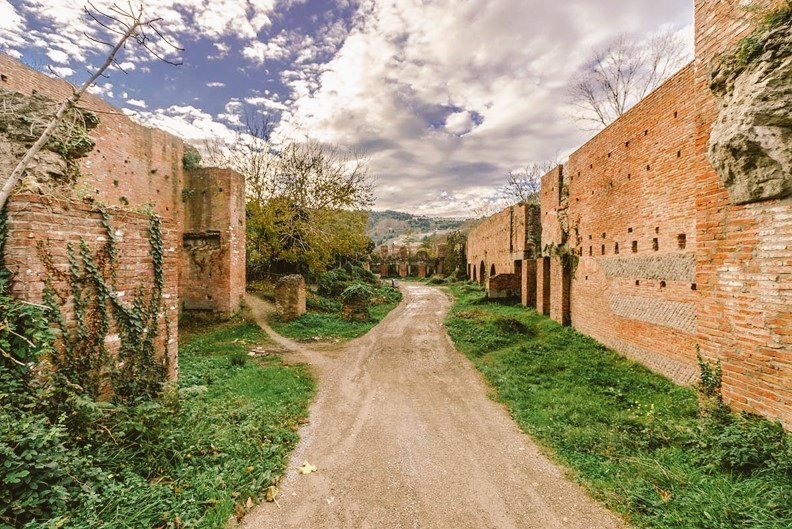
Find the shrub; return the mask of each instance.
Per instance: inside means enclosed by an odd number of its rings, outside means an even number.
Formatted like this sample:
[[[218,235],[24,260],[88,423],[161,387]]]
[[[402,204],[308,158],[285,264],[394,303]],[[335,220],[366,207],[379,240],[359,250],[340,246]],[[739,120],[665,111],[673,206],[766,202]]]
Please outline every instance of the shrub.
[[[308,309],[320,312],[333,313],[341,311],[341,303],[332,299],[317,295],[311,295],[309,294],[306,300],[306,304]]]
[[[374,290],[364,283],[359,282],[355,282],[345,289],[340,296],[344,304],[359,304],[368,303],[375,295]]]

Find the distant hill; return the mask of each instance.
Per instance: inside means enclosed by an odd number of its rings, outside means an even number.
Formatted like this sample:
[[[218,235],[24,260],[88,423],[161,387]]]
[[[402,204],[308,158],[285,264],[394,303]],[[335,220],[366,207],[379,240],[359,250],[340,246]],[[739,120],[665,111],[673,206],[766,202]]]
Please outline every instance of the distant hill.
[[[435,234],[442,235],[461,227],[470,221],[437,217],[417,216],[402,212],[388,210],[386,211],[370,211],[367,228],[367,233],[378,246],[394,242],[398,243],[402,242],[406,234],[410,233],[415,242],[419,242],[423,237]]]

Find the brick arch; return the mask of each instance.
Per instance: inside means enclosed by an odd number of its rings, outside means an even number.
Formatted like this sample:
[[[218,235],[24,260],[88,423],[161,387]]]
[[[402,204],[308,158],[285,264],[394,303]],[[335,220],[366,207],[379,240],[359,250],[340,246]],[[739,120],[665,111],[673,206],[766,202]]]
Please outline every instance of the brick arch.
[[[479,279],[479,283],[483,285],[485,281],[485,278],[486,266],[483,260],[480,263],[479,271],[480,271]]]
[[[492,264],[490,268],[490,277],[492,277],[496,275],[496,269],[494,264]]]

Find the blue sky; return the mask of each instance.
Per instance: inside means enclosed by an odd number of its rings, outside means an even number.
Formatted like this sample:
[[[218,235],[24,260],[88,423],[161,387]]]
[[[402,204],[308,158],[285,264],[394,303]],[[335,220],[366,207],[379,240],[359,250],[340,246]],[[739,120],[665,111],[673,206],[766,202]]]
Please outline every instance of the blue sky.
[[[230,138],[246,112],[259,112],[275,122],[275,141],[310,138],[367,153],[377,180],[378,209],[392,208],[420,214],[466,216],[488,202],[496,201],[507,172],[531,163],[563,157],[593,134],[579,129],[573,118],[563,90],[593,51],[624,32],[638,41],[663,28],[677,31],[691,41],[693,0],[564,0],[146,0],[146,12],[163,18],[162,29],[182,47],[183,66],[175,67],[153,60],[133,48],[120,59],[128,74],[116,70],[100,82],[96,92],[139,119],[199,143],[210,137]],[[86,66],[100,59],[96,45],[81,37],[83,30],[94,31],[84,18],[82,0],[0,0],[0,49],[42,70],[50,67],[75,84],[87,77]],[[111,4],[110,0],[96,0],[95,5]]]

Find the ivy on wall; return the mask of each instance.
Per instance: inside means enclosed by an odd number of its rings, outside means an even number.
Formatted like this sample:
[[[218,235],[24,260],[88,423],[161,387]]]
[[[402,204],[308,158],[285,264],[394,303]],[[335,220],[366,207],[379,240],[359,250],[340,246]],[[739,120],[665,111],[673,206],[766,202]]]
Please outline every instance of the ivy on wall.
[[[124,401],[153,397],[160,392],[166,376],[166,366],[155,348],[160,331],[160,315],[163,311],[164,272],[164,254],[161,219],[150,213],[149,232],[150,253],[154,278],[149,290],[142,285],[135,289],[131,301],[123,303],[117,287],[118,265],[118,244],[108,211],[100,209],[105,235],[105,242],[94,251],[81,237],[78,245],[67,243],[68,270],[55,267],[49,242],[39,242],[38,249],[40,258],[47,272],[43,294],[44,303],[49,309],[52,326],[56,329],[56,352],[51,359],[57,373],[95,399],[107,394]],[[118,341],[118,357],[111,358],[107,343],[110,339]],[[63,309],[70,305],[74,323],[69,327]],[[165,328],[169,327],[165,314]]]

